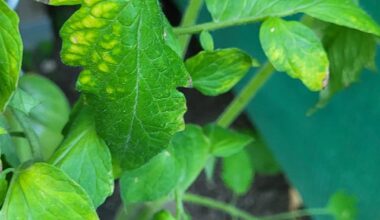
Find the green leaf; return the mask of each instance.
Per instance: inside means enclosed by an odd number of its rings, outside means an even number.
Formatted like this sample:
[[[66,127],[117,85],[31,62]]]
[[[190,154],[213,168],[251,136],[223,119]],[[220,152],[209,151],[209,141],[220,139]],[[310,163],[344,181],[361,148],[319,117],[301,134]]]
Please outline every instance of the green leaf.
[[[12,95],[16,89],[18,81],[19,74],[21,69],[22,53],[23,47],[21,37],[18,29],[19,19],[16,13],[8,7],[6,1],[0,1],[0,57],[1,61],[0,70],[0,80],[1,84],[0,89],[0,112],[3,112]]]
[[[250,156],[252,164],[255,169],[256,173],[267,175],[273,175],[277,174],[282,171],[280,166],[274,157],[273,153],[271,151],[261,136],[257,135],[255,137],[255,141],[247,146],[246,149],[248,153]]]
[[[313,17],[332,23],[339,25],[344,26],[380,36],[380,28],[373,19],[352,0],[271,0],[268,4],[268,0],[252,0],[248,1],[244,0],[206,0],[207,6],[215,22],[216,21],[240,21],[244,23],[243,21],[258,20],[268,17],[282,17],[299,13],[305,13]]]
[[[61,169],[86,190],[86,191],[91,198],[96,208],[103,203],[107,197],[113,193],[114,183],[114,179],[112,173],[112,168],[111,155],[108,148],[102,139],[99,138],[96,132],[92,113],[87,109],[80,106],[76,108],[80,108],[78,114],[73,117],[68,132],[62,144],[54,154],[50,160],[53,165]]]
[[[181,167],[170,149],[169,150],[165,150],[143,166],[134,170],[124,172],[120,180],[121,190],[121,194],[124,204],[129,204],[156,200],[167,196],[175,187],[180,176]]]
[[[171,142],[171,145],[174,152],[175,156],[179,161],[181,168],[182,166],[181,176],[177,188],[181,191],[186,191],[189,186],[193,183],[205,166],[208,159],[210,155],[210,143],[208,139],[205,135],[200,127],[195,125],[187,125],[185,131],[180,132],[175,135]]]
[[[134,169],[144,164],[168,146],[173,134],[184,128],[183,114],[186,110],[184,95],[176,90],[177,87],[186,86],[189,80],[187,72],[181,59],[166,43],[164,38],[165,32],[164,18],[157,0],[138,0],[100,1],[90,0],[83,2],[81,8],[66,22],[61,31],[63,42],[62,59],[66,64],[74,66],[82,66],[84,70],[80,75],[78,83],[79,90],[84,93],[85,100],[95,113],[95,118],[98,132],[110,148],[114,159],[118,161],[124,169]]]
[[[168,211],[164,210],[162,210],[158,212],[153,216],[153,220],[175,220],[175,219],[172,214]]]
[[[311,91],[319,91],[327,85],[329,74],[329,63],[327,55],[323,48],[322,44],[319,39],[312,30],[300,23],[295,21],[285,21],[279,18],[270,18],[265,21],[262,26],[260,32],[260,40],[265,53],[275,68],[279,71],[287,72],[289,76],[300,79]]]
[[[33,97],[32,96],[21,89],[17,89],[11,100],[9,104],[12,108],[16,109],[26,114],[29,114],[33,108],[35,108],[40,102]]]
[[[207,31],[202,31],[200,35],[200,42],[203,49],[207,51],[213,51],[214,49],[214,41],[212,35]]]
[[[334,216],[335,220],[356,220],[357,218],[357,200],[355,196],[349,195],[344,192],[339,191],[334,194],[330,199],[328,203],[327,208],[331,213]]]
[[[363,69],[367,68],[374,69],[376,52],[376,38],[372,35],[355,30],[334,25],[331,25],[323,31],[323,42],[329,57],[330,63],[330,80],[327,88],[321,91],[320,95],[320,99],[315,108],[322,108],[327,104],[334,94],[348,87],[359,80],[362,73]]]
[[[359,7],[357,5],[354,1],[350,0],[314,0],[315,4],[311,7],[306,8],[302,11],[308,15],[321,20],[343,26],[380,36],[380,28],[376,22],[363,10]]]
[[[215,125],[209,125],[204,128],[205,133],[210,141],[211,148],[211,152],[214,156],[221,157],[228,157],[239,152],[250,143],[254,140],[251,136],[234,131]]]
[[[28,74],[20,78],[20,88],[34,98],[34,99],[39,101],[39,104],[30,111],[29,117],[31,124],[31,126],[39,138],[42,149],[44,159],[48,159],[59,145],[63,138],[61,132],[68,120],[70,112],[69,104],[64,94],[59,87],[49,80],[41,76]],[[13,127],[15,131],[17,128]]]
[[[68,219],[89,220],[98,219],[96,212],[89,197],[81,187],[67,176],[64,172],[46,163],[37,163],[27,168],[18,170],[13,177],[5,202],[1,211],[2,219],[6,219],[53,220],[64,220]]]
[[[6,162],[10,164],[13,167],[17,167],[19,164],[19,159],[16,153],[16,151],[14,145],[10,136],[8,132],[7,134],[4,134],[0,135],[0,150],[3,155],[5,158]],[[6,122],[6,117],[5,119],[4,115],[0,115],[0,125],[3,129],[8,130],[9,130],[9,126]]]
[[[165,16],[164,19],[164,36],[165,42],[172,50],[176,52],[176,53],[180,58],[182,55],[182,47],[178,39],[176,34],[174,33],[173,28]]]
[[[55,6],[66,5],[76,5],[81,3],[83,1],[81,0],[35,0],[38,2]]]
[[[243,195],[248,192],[252,184],[254,177],[254,170],[251,162],[250,157],[246,150],[243,150],[236,154],[229,157],[223,158],[222,165],[222,179],[225,185],[237,195]]]
[[[240,81],[250,69],[252,66],[252,58],[244,52],[235,48],[230,49],[226,49],[211,51],[204,51],[191,58],[186,61],[186,66],[192,78],[192,83],[194,87],[205,95],[216,96],[228,91]]]

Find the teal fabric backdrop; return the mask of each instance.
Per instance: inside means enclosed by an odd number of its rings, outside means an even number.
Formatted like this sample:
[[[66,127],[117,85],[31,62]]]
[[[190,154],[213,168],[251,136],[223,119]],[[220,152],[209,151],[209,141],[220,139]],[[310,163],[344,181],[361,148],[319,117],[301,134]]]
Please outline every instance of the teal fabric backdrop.
[[[317,102],[318,95],[307,91],[299,81],[291,79],[285,73],[276,73],[248,106],[247,112],[250,118],[261,132],[283,168],[290,181],[301,193],[307,207],[319,207],[324,206],[330,195],[336,191],[342,189],[357,196],[359,201],[359,219],[366,220],[375,220],[380,219],[380,173],[379,169],[380,165],[380,74],[365,72],[360,82],[346,90],[336,95],[328,106],[311,117],[307,117],[304,113]],[[258,24],[241,27],[236,27],[213,33],[217,48],[236,47],[242,48],[247,51],[253,56],[265,60],[258,39]],[[362,0],[361,4],[380,24],[380,0]],[[208,13],[204,10],[201,20],[206,21],[210,19]],[[376,63],[380,68],[380,56]],[[238,86],[237,91],[248,79]]]

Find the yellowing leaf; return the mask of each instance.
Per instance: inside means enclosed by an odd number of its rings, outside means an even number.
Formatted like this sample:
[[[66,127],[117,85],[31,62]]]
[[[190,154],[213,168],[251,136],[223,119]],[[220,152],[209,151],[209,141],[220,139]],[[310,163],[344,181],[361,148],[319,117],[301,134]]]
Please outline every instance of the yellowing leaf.
[[[270,18],[265,21],[262,26],[260,32],[260,40],[265,53],[272,64],[279,71],[287,72],[289,76],[300,79],[311,91],[319,91],[327,85],[329,77],[329,63],[327,55],[320,41],[313,31],[299,22],[293,21],[285,21],[279,18]]]

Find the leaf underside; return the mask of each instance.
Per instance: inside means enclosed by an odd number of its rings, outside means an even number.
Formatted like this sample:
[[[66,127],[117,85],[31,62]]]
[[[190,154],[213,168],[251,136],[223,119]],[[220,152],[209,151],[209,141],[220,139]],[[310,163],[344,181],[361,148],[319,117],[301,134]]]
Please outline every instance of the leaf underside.
[[[139,167],[167,147],[173,134],[184,128],[183,115],[186,110],[185,99],[182,93],[178,92],[176,88],[187,84],[189,78],[183,63],[179,56],[165,43],[165,26],[164,19],[157,0],[115,0],[111,1],[93,0],[83,1],[81,8],[65,23],[61,31],[63,42],[62,59],[66,64],[76,66],[83,66],[85,70],[81,73],[78,83],[79,90],[84,93],[85,103],[91,107],[95,113],[95,117],[97,130],[110,148],[114,159],[125,169],[131,169]]]

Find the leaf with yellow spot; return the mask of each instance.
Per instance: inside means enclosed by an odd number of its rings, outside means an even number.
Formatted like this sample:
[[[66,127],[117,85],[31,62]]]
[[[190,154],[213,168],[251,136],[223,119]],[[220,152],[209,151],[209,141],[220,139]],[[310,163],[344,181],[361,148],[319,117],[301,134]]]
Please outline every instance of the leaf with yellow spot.
[[[22,54],[22,42],[18,27],[19,20],[16,13],[8,7],[6,1],[0,1],[0,68],[0,112],[4,111],[4,110],[15,90],[18,82],[19,74],[21,68]]]
[[[95,114],[97,131],[110,147],[114,160],[125,169],[131,169],[139,167],[167,147],[173,134],[184,128],[183,115],[186,110],[185,99],[182,93],[178,92],[175,88],[188,85],[189,77],[182,60],[168,45],[165,40],[167,25],[157,0],[84,0],[80,9],[66,22],[61,31],[61,35],[63,39],[62,59],[66,64],[74,66],[82,66],[85,70],[81,73],[78,83],[79,90],[84,93],[85,103],[91,107]]]
[[[289,76],[300,79],[311,91],[318,91],[324,88],[327,84],[329,76],[329,63],[327,55],[323,48],[322,44],[313,31],[299,22],[293,21],[288,22],[278,18],[270,18],[265,21],[262,26],[260,32],[260,40],[265,53],[272,64],[279,71],[287,72]]]

